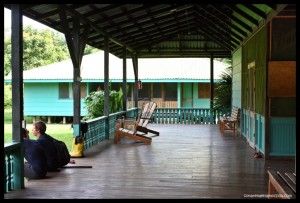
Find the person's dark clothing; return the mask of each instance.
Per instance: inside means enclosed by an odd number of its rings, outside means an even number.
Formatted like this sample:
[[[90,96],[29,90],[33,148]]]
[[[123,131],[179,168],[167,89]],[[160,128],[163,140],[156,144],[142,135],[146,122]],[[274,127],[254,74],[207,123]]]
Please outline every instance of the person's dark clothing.
[[[38,143],[38,142],[34,140],[24,139],[23,145],[24,147],[24,156],[27,161],[24,165],[24,176],[30,179],[38,179],[43,178],[46,176],[47,172],[47,163],[45,153],[43,149]]]
[[[53,138],[47,134],[45,133],[46,134],[42,134],[37,140],[37,141],[43,148],[45,152],[47,161],[47,170],[50,171],[57,171],[58,165],[57,154],[56,149],[53,142]]]

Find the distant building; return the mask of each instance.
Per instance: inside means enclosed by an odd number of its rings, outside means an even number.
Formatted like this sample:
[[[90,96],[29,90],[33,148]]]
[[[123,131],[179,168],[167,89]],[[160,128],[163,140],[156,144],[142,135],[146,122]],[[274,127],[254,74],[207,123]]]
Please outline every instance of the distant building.
[[[210,59],[198,58],[167,58],[163,59],[138,59],[138,76],[142,83],[142,88],[139,92],[139,105],[146,100],[151,100],[157,102],[159,108],[177,108],[181,107],[200,108],[209,108],[210,102]],[[23,72],[24,84],[24,116],[58,116],[69,117],[73,116],[73,101],[72,96],[73,67],[71,59],[29,70]],[[100,51],[95,53],[83,56],[81,70],[81,99],[81,115],[84,116],[88,113],[85,108],[84,99],[89,93],[99,88],[103,89],[104,75],[104,52]],[[112,89],[119,90],[122,84],[123,74],[122,60],[110,54],[109,59],[109,80],[112,84]],[[131,58],[127,60],[128,105],[129,108],[133,107],[133,91],[134,76],[132,62]],[[225,69],[226,65],[224,63],[214,60],[214,82],[220,81],[220,73]],[[6,84],[11,82],[11,77],[9,74],[5,79]]]

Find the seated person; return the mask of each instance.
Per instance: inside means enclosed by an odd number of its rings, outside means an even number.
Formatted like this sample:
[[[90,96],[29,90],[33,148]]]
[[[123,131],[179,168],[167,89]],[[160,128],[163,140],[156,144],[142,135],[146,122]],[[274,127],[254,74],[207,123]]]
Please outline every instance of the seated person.
[[[22,128],[23,141],[24,151],[24,156],[27,162],[24,163],[24,176],[29,179],[40,179],[45,177],[47,173],[47,163],[45,154],[41,146],[34,140],[30,140],[28,130]]]
[[[42,147],[44,149],[47,160],[47,170],[50,171],[57,171],[58,169],[58,163],[56,149],[53,142],[53,138],[49,135],[45,133],[46,131],[46,125],[44,122],[40,121],[36,122],[33,125],[32,131],[33,135],[37,137],[37,140],[36,140]]]

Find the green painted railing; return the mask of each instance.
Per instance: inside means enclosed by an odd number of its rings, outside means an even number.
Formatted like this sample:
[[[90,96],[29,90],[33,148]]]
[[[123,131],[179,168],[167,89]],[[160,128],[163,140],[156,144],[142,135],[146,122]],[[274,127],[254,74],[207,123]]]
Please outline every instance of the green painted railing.
[[[154,111],[152,121],[153,123],[162,124],[216,124],[221,116],[228,111],[221,112],[217,111],[211,111],[211,109],[197,108],[158,108]]]
[[[21,143],[9,143],[11,144],[6,144],[4,147],[5,154],[4,173],[5,173],[4,180],[4,192],[8,192],[8,191],[20,189],[24,187],[24,177],[23,170],[21,170],[21,165],[23,162],[21,150]]]
[[[84,143],[85,149],[87,149],[94,145],[99,143],[107,139],[111,139],[114,137],[116,120],[121,117],[126,115],[128,117],[134,117],[137,115],[138,109],[136,108],[132,108],[127,111],[123,111],[111,114],[107,117],[108,116],[104,116],[90,120],[86,121],[87,127],[87,132],[83,133],[84,139]],[[105,133],[108,132],[108,135]],[[107,121],[108,118],[108,123]]]

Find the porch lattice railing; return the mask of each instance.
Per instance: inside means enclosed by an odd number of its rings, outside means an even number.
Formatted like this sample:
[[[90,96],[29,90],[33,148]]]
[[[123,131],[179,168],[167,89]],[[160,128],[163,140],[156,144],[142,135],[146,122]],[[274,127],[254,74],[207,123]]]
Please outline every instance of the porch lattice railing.
[[[153,123],[162,124],[214,124],[218,123],[220,116],[228,112],[226,111],[228,110],[220,111],[214,111],[208,108],[157,108],[154,112],[152,121]]]

